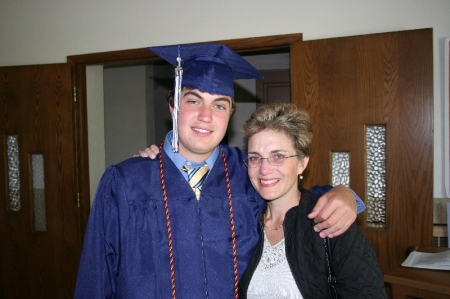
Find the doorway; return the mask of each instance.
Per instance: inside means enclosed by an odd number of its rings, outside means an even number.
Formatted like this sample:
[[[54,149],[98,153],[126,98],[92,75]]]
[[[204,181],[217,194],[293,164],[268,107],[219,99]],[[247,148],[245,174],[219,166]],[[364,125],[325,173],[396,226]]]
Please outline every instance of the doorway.
[[[98,182],[106,167],[131,157],[151,144],[159,145],[164,139],[165,135],[172,128],[171,117],[166,105],[165,95],[173,86],[173,67],[164,61],[149,61],[151,62],[126,63],[98,66],[87,68],[87,84],[88,124],[88,130],[89,140],[95,143],[89,148],[91,199],[92,203]],[[256,80],[236,80],[235,87],[236,110],[230,121],[229,128],[226,138],[228,144],[243,149],[242,139],[240,131],[252,112],[261,104],[262,100],[257,98],[257,85]],[[245,59],[265,74],[282,71],[289,74],[289,51],[278,53],[271,53],[244,55]],[[102,93],[95,93],[99,85],[103,86]],[[289,94],[284,101],[290,102]],[[100,128],[98,122],[105,124]]]

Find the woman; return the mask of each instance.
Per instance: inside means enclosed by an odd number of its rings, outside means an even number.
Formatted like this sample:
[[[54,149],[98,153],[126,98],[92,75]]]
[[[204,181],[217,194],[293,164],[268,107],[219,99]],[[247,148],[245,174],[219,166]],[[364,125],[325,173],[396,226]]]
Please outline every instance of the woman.
[[[247,269],[240,281],[240,298],[332,298],[331,288],[327,280],[329,271],[324,240],[313,231],[314,221],[307,218],[318,199],[317,196],[298,186],[298,180],[308,164],[312,134],[312,127],[308,114],[294,105],[276,103],[260,108],[254,112],[244,127],[244,144],[247,144],[248,156],[244,162],[248,167],[248,172],[252,185],[267,202],[267,207],[260,215],[260,240]],[[337,238],[330,239],[330,245],[332,265],[336,279],[336,288],[339,298],[387,298],[382,275],[378,265],[375,252],[357,225],[353,224],[349,230]]]

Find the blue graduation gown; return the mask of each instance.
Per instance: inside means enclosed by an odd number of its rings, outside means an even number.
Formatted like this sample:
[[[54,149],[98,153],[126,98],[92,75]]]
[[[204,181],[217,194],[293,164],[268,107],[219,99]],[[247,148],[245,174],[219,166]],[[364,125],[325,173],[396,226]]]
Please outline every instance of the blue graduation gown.
[[[88,222],[78,275],[75,298],[171,298],[171,281],[169,265],[169,253],[166,222],[159,167],[159,159],[152,160],[138,157],[130,159],[107,169],[100,182]],[[199,202],[182,175],[165,153],[163,153],[163,164],[170,215],[173,243],[173,251],[175,272],[176,294],[178,298],[234,298],[234,280],[229,209],[223,161],[220,154],[204,184]],[[247,170],[242,161],[246,155],[239,149],[221,145],[226,154],[230,175],[237,247],[239,276],[243,274],[251,257],[258,240],[257,217],[265,204],[252,187],[247,175]]]

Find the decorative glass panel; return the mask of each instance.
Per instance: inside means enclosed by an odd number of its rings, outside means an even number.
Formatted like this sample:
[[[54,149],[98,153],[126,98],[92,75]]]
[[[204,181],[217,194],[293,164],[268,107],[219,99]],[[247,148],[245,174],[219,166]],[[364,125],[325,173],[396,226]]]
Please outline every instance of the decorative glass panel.
[[[342,185],[348,187],[349,187],[350,181],[350,158],[349,160],[350,155],[349,152],[332,152],[332,186]]]
[[[46,215],[45,196],[44,173],[44,160],[42,154],[32,154],[31,157],[32,166],[33,188],[33,197],[34,217],[34,221],[35,231],[46,231]]]
[[[386,205],[385,201],[386,191],[386,184],[385,180],[386,174],[386,166],[385,162],[386,150],[386,129],[385,125],[366,126],[366,144],[367,182],[366,180],[367,188],[367,226],[375,228],[386,228]]]
[[[9,206],[9,210],[16,212],[21,210],[20,189],[20,183],[19,160],[19,156],[18,135],[7,135],[6,138],[7,158],[8,162],[8,178]]]

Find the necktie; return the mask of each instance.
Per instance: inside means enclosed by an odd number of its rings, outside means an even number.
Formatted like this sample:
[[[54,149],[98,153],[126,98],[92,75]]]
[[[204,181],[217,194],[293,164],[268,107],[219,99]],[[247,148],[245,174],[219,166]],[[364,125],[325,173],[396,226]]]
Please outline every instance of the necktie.
[[[204,181],[209,171],[209,168],[207,164],[205,164],[200,167],[195,167],[197,168],[189,169],[185,164],[182,169],[187,172],[188,176],[188,182],[189,184],[192,188],[198,201],[200,198],[200,194],[203,184]]]

